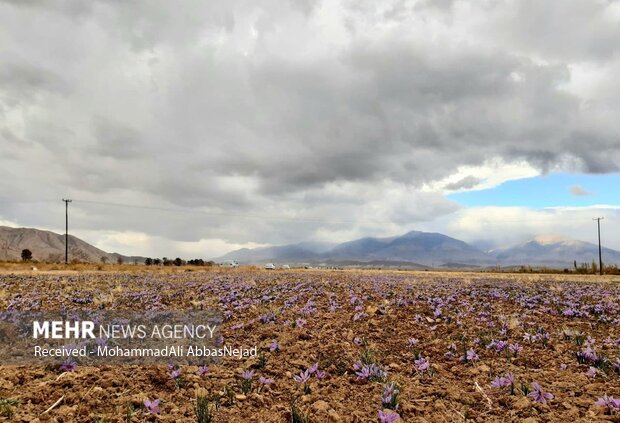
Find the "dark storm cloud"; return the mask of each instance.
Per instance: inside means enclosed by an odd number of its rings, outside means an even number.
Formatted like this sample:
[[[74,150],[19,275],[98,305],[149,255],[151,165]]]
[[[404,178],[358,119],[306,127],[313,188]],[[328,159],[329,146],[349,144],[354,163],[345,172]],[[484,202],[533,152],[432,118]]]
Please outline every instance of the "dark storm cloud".
[[[485,27],[515,50],[528,54],[535,53],[546,59],[571,61],[588,60],[608,60],[618,52],[618,39],[620,39],[620,27],[617,14],[618,0],[605,0],[597,1],[579,0],[547,1],[525,0],[512,2],[499,2],[489,7],[490,18]],[[610,13],[615,7],[615,14]]]
[[[7,196],[43,198],[69,196],[131,204],[190,208],[213,214],[188,215],[76,204],[76,225],[86,229],[131,230],[185,240],[216,237],[237,241],[296,241],[322,231],[345,230],[332,217],[378,222],[375,226],[364,224],[364,231],[399,230],[459,209],[439,193],[423,193],[422,186],[455,174],[461,166],[479,166],[499,157],[507,163],[523,160],[544,172],[556,169],[600,173],[618,170],[620,121],[615,73],[619,68],[617,2],[567,1],[531,2],[397,1],[211,2],[33,1],[6,1],[0,2],[0,36],[5,44],[0,55],[0,144],[12,153],[0,156],[3,191]],[[49,224],[42,212],[21,210],[30,225]],[[469,189],[479,181],[475,175],[445,187]],[[589,66],[598,70],[593,79],[578,73]],[[285,221],[265,220],[261,216],[282,216]],[[8,216],[9,206],[1,205],[0,217]],[[13,206],[9,215],[20,216],[19,206]],[[325,218],[322,223],[307,223],[316,216]],[[220,215],[235,212],[234,222]]]
[[[483,181],[483,179],[471,175],[453,183],[446,184],[444,188],[447,190],[469,189],[474,187]]]
[[[142,136],[137,129],[105,119],[95,119],[93,133],[97,143],[91,154],[96,156],[111,157],[117,159],[132,159],[144,155],[149,156],[148,145],[144,143]]]
[[[21,63],[11,63],[7,58],[6,63],[3,59],[0,69],[0,89],[1,95],[0,100],[7,106],[17,106],[19,102],[25,102],[32,101],[34,96],[42,92],[62,93],[66,93],[69,89],[67,82],[59,75],[51,71],[25,62]]]

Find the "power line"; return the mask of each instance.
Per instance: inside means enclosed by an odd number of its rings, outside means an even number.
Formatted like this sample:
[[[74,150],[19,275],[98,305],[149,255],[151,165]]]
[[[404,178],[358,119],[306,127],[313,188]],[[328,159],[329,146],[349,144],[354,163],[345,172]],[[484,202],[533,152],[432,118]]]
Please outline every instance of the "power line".
[[[196,214],[217,217],[227,217],[274,220],[310,222],[321,223],[340,223],[393,224],[393,221],[385,220],[343,219],[312,217],[296,217],[272,215],[265,215],[245,213],[225,212],[219,212],[173,207],[150,206],[124,203],[74,199],[76,203],[99,205],[114,207],[149,210],[166,212]],[[561,219],[550,217],[546,219],[502,219],[498,221],[477,219],[480,223],[487,224],[512,223],[542,223],[562,221],[583,221],[586,219],[579,217],[572,218],[562,217]]]

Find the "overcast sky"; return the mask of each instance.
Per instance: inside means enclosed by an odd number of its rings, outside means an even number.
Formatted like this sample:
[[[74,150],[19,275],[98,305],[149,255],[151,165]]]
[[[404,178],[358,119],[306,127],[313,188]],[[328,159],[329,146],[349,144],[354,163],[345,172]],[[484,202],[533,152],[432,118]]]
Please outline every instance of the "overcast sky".
[[[335,0],[237,1],[0,0],[0,224],[64,230],[64,198],[71,198],[71,231],[104,249],[153,256],[213,257],[242,246],[278,244],[308,240],[336,242],[363,236],[395,235],[413,229],[438,231],[469,241],[483,241],[490,246],[519,242],[535,234],[553,232],[590,241],[597,235],[591,218],[604,214],[606,234],[620,233],[618,190],[608,182],[620,169],[620,6],[619,0],[554,0],[488,1],[428,0],[398,1]],[[515,191],[515,204],[459,201],[464,191],[493,193],[507,181],[531,178],[545,184],[547,174],[567,175],[552,187],[567,195],[562,202],[528,204],[527,192]],[[620,249],[620,237],[609,236],[607,245]],[[597,198],[598,186],[606,186],[606,196]],[[578,182],[580,177],[588,177],[589,187]]]

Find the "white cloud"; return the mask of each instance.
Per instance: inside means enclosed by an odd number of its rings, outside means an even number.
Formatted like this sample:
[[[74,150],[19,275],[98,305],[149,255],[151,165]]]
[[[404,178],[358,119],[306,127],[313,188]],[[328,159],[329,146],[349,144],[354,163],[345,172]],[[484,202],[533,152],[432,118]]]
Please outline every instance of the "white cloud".
[[[504,247],[526,241],[539,234],[556,234],[575,239],[597,243],[597,230],[593,217],[605,216],[602,226],[603,244],[610,248],[620,250],[620,241],[613,234],[620,233],[620,207],[600,205],[599,206],[534,209],[523,207],[474,207],[460,210],[453,215],[440,219],[433,224],[434,228],[457,238],[470,242],[482,241],[488,247]]]
[[[601,173],[618,171],[620,122],[619,47],[618,5],[612,2],[567,0],[494,2],[437,0],[335,1],[166,1],[138,2],[57,0],[0,0],[0,173],[0,217],[23,226],[61,229],[65,219],[60,197],[149,206],[153,209],[118,207],[75,201],[71,206],[71,228],[109,249],[145,255],[178,255],[258,244],[278,244],[312,239],[343,240],[366,235],[390,235],[468,214],[443,195],[453,191],[491,188],[509,180],[535,176],[555,170]],[[23,201],[54,201],[35,207]]]
[[[569,192],[574,196],[589,196],[593,194],[586,190],[582,187],[578,185],[573,185],[569,187]]]
[[[441,191],[448,193],[462,191],[481,190],[495,187],[507,181],[537,176],[542,172],[526,161],[508,162],[498,157],[493,159],[487,160],[481,165],[477,166],[458,166],[456,172],[447,177],[424,186],[424,189],[428,191]],[[467,178],[474,178],[480,181],[472,186],[466,186],[462,188],[458,188],[459,182],[467,180]]]
[[[229,251],[244,248],[255,248],[265,246],[267,244],[247,243],[231,243],[221,239],[202,239],[194,241],[181,242],[137,232],[111,232],[85,231],[74,234],[108,252],[117,252],[127,255],[136,254],[153,257],[161,257],[165,256],[172,258],[179,256],[185,259],[198,258],[208,259],[220,256]]]

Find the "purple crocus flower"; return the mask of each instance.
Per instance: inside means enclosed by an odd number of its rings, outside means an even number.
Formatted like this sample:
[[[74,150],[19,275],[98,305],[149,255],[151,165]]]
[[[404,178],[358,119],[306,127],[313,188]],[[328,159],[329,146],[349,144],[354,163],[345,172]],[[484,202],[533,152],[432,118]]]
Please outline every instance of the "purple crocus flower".
[[[159,414],[159,408],[160,400],[158,399],[152,401],[148,399],[144,400],[144,405],[146,409],[149,413],[154,415]]]
[[[523,350],[523,349],[524,348],[517,343],[513,343],[515,344],[510,344],[509,347],[510,352],[511,352],[517,357],[519,353]]]
[[[197,370],[197,375],[202,376],[200,377],[204,376],[209,373],[210,370],[209,370],[208,366],[199,366]]]
[[[362,311],[363,312],[359,312],[354,315],[353,321],[357,321],[361,319],[366,316],[366,313]]]
[[[307,371],[311,374],[315,374],[319,367],[319,363],[317,362],[309,368],[308,369]]]
[[[508,385],[505,384],[505,379],[502,377],[497,376],[491,383],[491,387],[494,388],[502,388]]]
[[[64,372],[74,372],[77,366],[76,362],[72,359],[68,358],[60,365],[59,369]]]
[[[323,380],[325,377],[326,376],[326,372],[325,371],[317,370],[315,373],[315,377],[319,380]]]
[[[597,369],[594,367],[590,366],[586,374],[588,377],[592,378],[596,377],[597,373]]]
[[[467,352],[466,355],[466,360],[468,361],[475,362],[479,360],[479,357],[474,350],[470,348]]]
[[[174,379],[174,380],[178,379],[181,375],[182,372],[180,368],[175,368],[177,369],[173,369],[170,374],[170,379]]]
[[[555,397],[550,393],[542,391],[542,389],[538,383],[536,382],[532,382],[533,391],[528,394],[528,395],[536,401],[545,405],[547,404],[547,400],[553,399]]]
[[[399,414],[391,410],[379,410],[378,415],[381,423],[392,423],[396,421],[400,418]]]
[[[259,379],[259,383],[263,385],[269,385],[273,383],[274,382],[273,379],[262,377],[264,376],[260,376]]]
[[[598,399],[595,403],[595,405],[604,407],[608,408],[609,412],[613,413],[618,412],[620,412],[620,399],[616,399],[605,394],[603,397],[599,398]]]
[[[311,376],[310,372],[307,370],[305,371],[300,373],[299,375],[295,375],[293,378],[296,382],[305,384],[306,383],[307,383]]]
[[[254,371],[252,370],[247,370],[243,371],[241,376],[244,380],[248,380],[248,381],[252,379],[254,375]]]
[[[499,376],[494,379],[491,384],[491,387],[496,388],[501,388],[510,386],[514,384],[514,376],[510,373],[503,377],[499,377]]]
[[[400,392],[398,386],[394,382],[383,384],[383,392],[381,398],[383,406],[387,408],[395,409],[399,407],[398,400],[398,396]]]
[[[496,352],[498,352],[498,353],[504,350],[508,344],[508,343],[509,342],[500,340],[496,342],[495,347]]]
[[[270,352],[280,351],[280,347],[277,341],[277,340],[274,339],[271,343],[269,349]]]
[[[423,372],[427,371],[430,367],[430,363],[429,362],[426,358],[422,357],[420,357],[420,358],[414,361],[416,368],[419,372]]]
[[[355,373],[359,379],[368,380],[383,380],[387,376],[387,372],[383,368],[382,366],[375,364],[365,365],[365,364],[361,366],[361,370]]]

